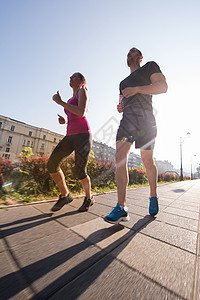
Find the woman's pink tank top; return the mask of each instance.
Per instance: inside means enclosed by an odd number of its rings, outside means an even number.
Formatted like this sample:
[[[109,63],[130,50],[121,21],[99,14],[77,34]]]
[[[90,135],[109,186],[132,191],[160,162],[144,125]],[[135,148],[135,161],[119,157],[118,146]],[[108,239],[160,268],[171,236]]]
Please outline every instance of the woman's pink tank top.
[[[67,130],[66,135],[73,135],[83,133],[90,133],[91,131],[89,124],[86,118],[87,117],[81,117],[70,112],[66,109],[64,109],[64,111],[67,115],[68,119]],[[70,99],[69,99],[67,103],[77,106],[78,106],[78,103],[77,94]]]

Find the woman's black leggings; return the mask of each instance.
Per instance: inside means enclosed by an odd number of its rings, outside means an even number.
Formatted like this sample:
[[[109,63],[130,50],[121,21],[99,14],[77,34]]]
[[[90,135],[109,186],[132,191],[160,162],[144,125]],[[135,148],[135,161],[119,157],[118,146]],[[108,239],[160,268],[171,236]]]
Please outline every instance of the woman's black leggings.
[[[53,151],[48,161],[47,166],[49,173],[55,173],[59,171],[62,160],[68,156],[74,151],[75,151],[75,167],[76,175],[80,180],[86,178],[87,174],[86,170],[90,151],[91,151],[92,143],[92,137],[91,133],[80,133],[80,134],[65,136],[59,143]]]

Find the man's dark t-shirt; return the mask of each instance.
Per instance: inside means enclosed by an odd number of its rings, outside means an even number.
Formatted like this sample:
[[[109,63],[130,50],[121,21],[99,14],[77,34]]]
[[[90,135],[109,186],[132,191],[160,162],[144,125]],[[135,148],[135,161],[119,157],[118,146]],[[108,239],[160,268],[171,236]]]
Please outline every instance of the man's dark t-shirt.
[[[149,85],[152,83],[151,82],[150,78],[152,74],[157,73],[161,73],[161,71],[159,67],[156,63],[152,61],[147,63],[143,66],[139,68],[123,80],[120,84],[120,93],[122,96],[122,90],[128,87],[132,87]],[[126,114],[126,111],[130,113],[130,109],[132,110],[140,108],[146,110],[152,111],[152,95],[138,94],[135,95],[128,98],[123,98],[124,107],[123,114]]]
[[[147,149],[152,149],[154,144],[157,133],[156,122],[155,118],[153,114],[152,99],[152,95],[137,94],[128,98],[123,97],[123,102],[124,106],[123,111],[123,116],[118,129],[116,140],[124,140],[132,143],[135,141],[136,148]],[[157,73],[161,73],[159,66],[154,62],[148,62],[143,66],[139,68],[133,72],[126,78],[120,83],[120,93],[122,96],[122,90],[128,87],[132,87],[150,85],[151,83],[150,78],[152,74]]]

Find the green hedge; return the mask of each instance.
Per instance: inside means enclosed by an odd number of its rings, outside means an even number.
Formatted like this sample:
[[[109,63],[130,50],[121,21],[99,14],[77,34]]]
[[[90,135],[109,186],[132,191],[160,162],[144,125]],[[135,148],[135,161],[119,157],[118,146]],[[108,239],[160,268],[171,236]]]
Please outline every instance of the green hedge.
[[[48,157],[44,156],[39,156],[34,158],[26,152],[22,152],[20,163],[15,164],[0,157],[0,197],[6,193],[6,189],[3,187],[3,183],[10,184],[7,189],[11,192],[16,192],[22,195],[39,195],[41,194],[54,196],[58,194],[59,191],[48,173],[47,166]],[[95,158],[95,156],[91,153],[88,164],[87,170],[91,180],[92,189],[97,191],[108,188],[111,189],[116,188],[115,173],[115,162],[103,162]],[[80,193],[82,187],[80,183],[76,178],[74,170],[74,156],[72,155],[65,160],[61,165],[63,171],[65,176],[67,185],[70,191],[76,193]],[[129,185],[139,184],[143,184],[147,182],[146,174],[144,168],[136,168],[132,169],[129,169]],[[180,180],[179,175],[167,174],[162,173],[158,175],[158,182],[167,181],[167,182]],[[185,179],[189,179],[189,177],[185,177]]]

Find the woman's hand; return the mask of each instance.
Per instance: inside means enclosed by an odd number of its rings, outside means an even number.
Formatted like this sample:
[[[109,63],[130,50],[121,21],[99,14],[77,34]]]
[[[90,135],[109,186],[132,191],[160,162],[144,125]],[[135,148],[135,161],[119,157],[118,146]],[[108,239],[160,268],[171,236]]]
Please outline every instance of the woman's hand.
[[[135,95],[139,92],[138,89],[138,87],[128,87],[123,90],[122,91],[123,96],[126,98],[128,98]]]
[[[59,124],[66,124],[66,122],[65,118],[61,116],[58,114],[58,120]]]
[[[61,105],[63,102],[60,96],[59,91],[57,91],[57,94],[53,95],[52,100],[53,98],[53,102],[54,100],[57,104]]]

